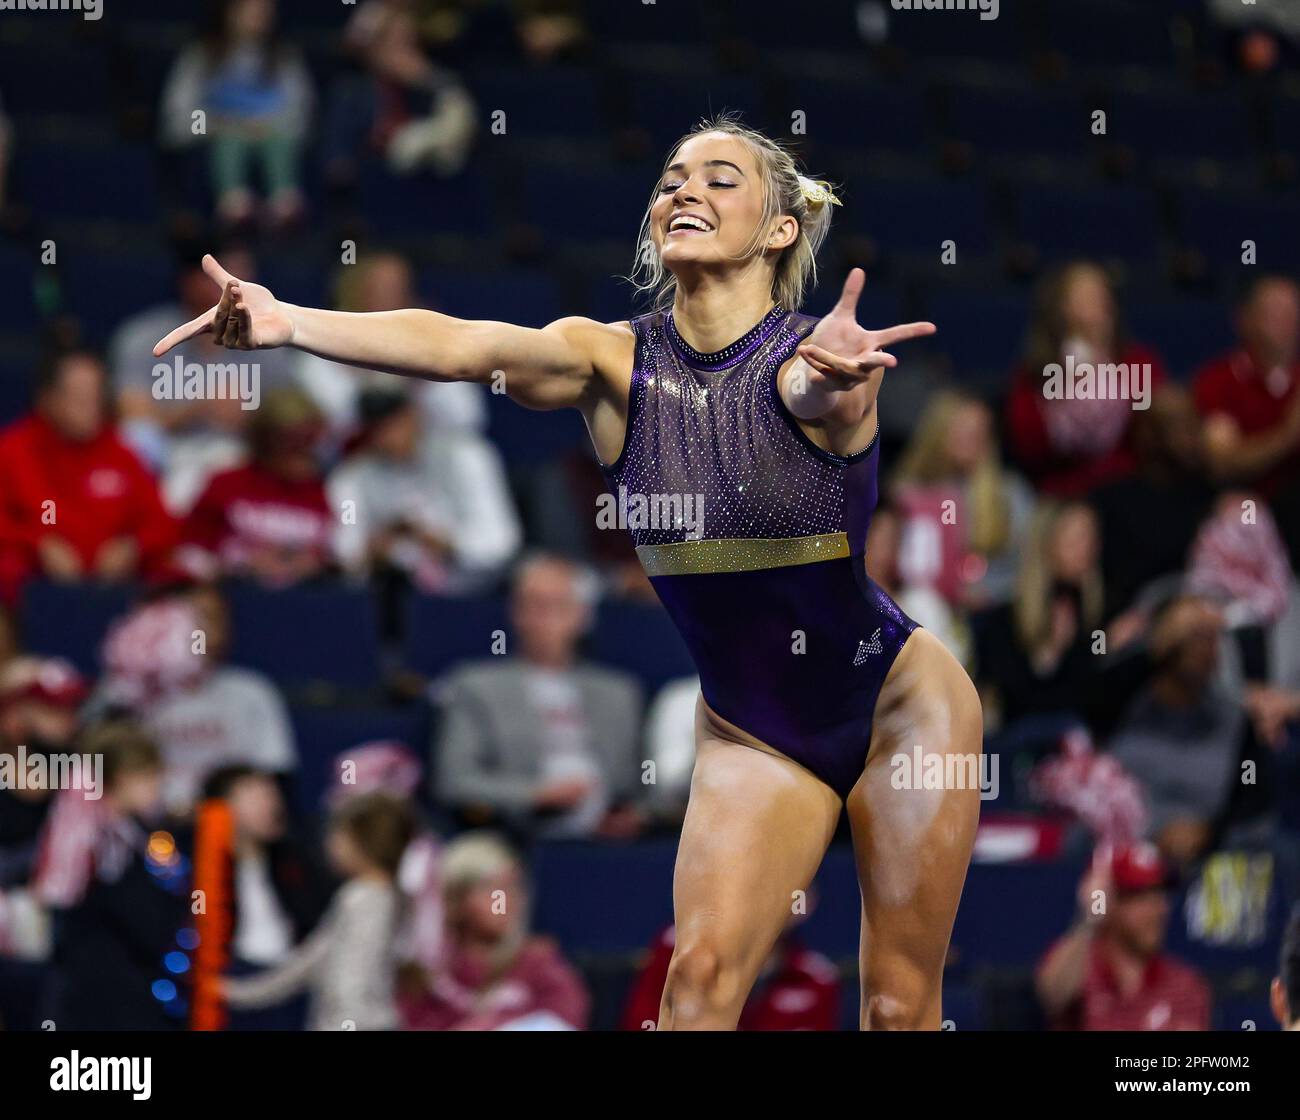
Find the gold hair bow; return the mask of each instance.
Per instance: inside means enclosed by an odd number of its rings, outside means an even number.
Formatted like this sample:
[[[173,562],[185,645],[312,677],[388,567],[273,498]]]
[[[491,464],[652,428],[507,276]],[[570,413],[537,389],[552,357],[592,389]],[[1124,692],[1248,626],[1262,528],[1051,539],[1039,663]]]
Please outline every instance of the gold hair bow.
[[[812,207],[819,207],[825,204],[842,205],[841,201],[834,193],[829,182],[811,179],[800,174],[798,179],[802,194],[807,204]]]

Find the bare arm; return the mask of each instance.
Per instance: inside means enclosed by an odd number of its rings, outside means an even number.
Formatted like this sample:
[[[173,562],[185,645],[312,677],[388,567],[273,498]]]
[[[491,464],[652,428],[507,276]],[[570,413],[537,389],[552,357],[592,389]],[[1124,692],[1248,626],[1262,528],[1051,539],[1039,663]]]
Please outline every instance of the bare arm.
[[[1244,435],[1233,418],[1222,413],[1211,415],[1205,422],[1204,445],[1213,475],[1221,481],[1250,480],[1266,472],[1292,452],[1300,443],[1300,396],[1297,396],[1276,427],[1254,435]]]
[[[431,311],[415,309],[373,313],[348,313],[300,307],[278,301],[267,288],[232,277],[209,255],[203,261],[205,272],[222,288],[219,302],[204,314],[172,331],[153,348],[156,358],[187,338],[209,332],[220,346],[238,350],[254,350],[288,345],[343,364],[433,380],[490,383],[500,378],[510,398],[535,410],[583,406],[605,388],[596,371],[611,367],[608,358],[619,345],[620,329],[581,318],[564,318],[538,330],[485,320],[464,320]]]

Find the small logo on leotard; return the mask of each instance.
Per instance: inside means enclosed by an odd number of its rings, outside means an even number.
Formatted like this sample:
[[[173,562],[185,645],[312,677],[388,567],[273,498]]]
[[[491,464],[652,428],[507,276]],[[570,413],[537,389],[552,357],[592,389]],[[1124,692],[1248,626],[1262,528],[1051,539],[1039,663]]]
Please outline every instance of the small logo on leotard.
[[[868,641],[860,641],[855,655],[854,662],[855,667],[864,664],[869,657],[883,652],[883,646],[880,640],[881,629],[877,628]]]

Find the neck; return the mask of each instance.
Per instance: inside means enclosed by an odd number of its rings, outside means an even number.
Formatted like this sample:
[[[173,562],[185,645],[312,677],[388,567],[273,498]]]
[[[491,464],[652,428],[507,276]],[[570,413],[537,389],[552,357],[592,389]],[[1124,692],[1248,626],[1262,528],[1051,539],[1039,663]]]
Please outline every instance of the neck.
[[[672,315],[677,331],[690,346],[703,353],[713,353],[729,345],[758,323],[775,303],[771,293],[771,275],[768,269],[751,268],[738,277],[733,274],[725,277],[707,273],[677,277]]]

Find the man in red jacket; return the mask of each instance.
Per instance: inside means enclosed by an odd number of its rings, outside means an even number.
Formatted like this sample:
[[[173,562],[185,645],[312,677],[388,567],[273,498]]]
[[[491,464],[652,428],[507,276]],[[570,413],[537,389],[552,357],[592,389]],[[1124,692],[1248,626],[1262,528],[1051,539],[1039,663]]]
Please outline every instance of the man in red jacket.
[[[1288,277],[1264,275],[1251,284],[1237,314],[1239,348],[1209,363],[1195,377],[1194,394],[1197,407],[1205,418],[1205,446],[1215,475],[1222,481],[1255,486],[1271,499],[1288,485],[1300,482],[1300,285]]]
[[[122,582],[149,573],[164,562],[174,542],[175,525],[162,506],[156,481],[118,435],[107,411],[106,370],[95,353],[78,349],[56,356],[38,375],[33,411],[0,433],[0,598],[13,603],[27,580],[38,575],[65,582],[93,579]]]

